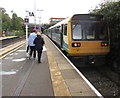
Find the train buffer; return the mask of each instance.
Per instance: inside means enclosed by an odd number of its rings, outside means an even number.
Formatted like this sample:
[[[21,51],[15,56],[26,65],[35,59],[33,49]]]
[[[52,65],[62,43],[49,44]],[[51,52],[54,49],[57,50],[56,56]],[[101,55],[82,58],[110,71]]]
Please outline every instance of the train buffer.
[[[41,63],[39,63],[38,64],[37,59],[33,59],[29,60],[29,59],[26,55],[26,48],[25,44],[21,44],[20,47],[15,48],[6,54],[6,56],[2,55],[0,58],[0,60],[2,60],[2,68],[2,72],[0,72],[0,75],[2,75],[2,86],[3,84],[2,92],[2,96],[92,96],[99,96],[98,98],[101,96],[102,96],[95,88],[91,86],[85,77],[79,72],[76,69],[61,53],[61,52],[57,50],[57,49],[51,41],[45,35],[41,35],[44,37],[45,42],[45,46],[43,50]]]

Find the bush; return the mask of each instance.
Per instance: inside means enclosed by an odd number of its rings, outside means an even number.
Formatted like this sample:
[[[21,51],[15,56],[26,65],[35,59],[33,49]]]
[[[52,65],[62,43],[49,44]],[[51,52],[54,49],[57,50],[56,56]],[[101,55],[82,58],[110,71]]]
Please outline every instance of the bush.
[[[17,30],[12,31],[16,33],[14,34],[19,37],[23,36],[24,34],[25,36],[25,32],[22,30],[17,31],[19,30]]]
[[[90,13],[98,14],[102,14],[104,16],[104,20],[107,24],[109,28],[110,32],[110,38],[111,44],[110,42],[111,51],[109,55],[110,60],[113,62],[117,62],[117,63],[120,68],[120,59],[119,61],[120,55],[120,1],[118,2],[108,2],[100,4],[100,8],[98,9],[91,10],[93,11]]]

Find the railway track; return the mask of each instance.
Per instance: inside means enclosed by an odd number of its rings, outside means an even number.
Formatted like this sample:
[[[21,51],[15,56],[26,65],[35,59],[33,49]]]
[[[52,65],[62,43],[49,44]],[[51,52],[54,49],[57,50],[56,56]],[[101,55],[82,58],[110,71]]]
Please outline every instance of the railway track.
[[[112,68],[111,70],[109,66],[101,65],[103,66],[99,66],[83,67],[77,67],[84,75],[94,86],[105,98],[112,98],[110,97],[120,98],[120,73],[117,73],[112,70]],[[74,66],[80,66],[80,64],[77,65],[77,62],[76,64],[74,59],[72,62],[76,65]]]
[[[82,73],[91,83],[104,97],[105,98],[120,98],[120,73],[116,72],[117,71],[112,70],[110,66],[100,65],[102,66],[98,65],[100,66],[91,65],[88,67],[89,66],[84,64],[86,64],[84,60],[83,62],[82,59],[76,58],[75,58],[68,57],[71,62],[77,67],[80,72],[82,72]],[[64,54],[67,56],[67,55],[65,52]]]
[[[15,38],[3,39],[5,40],[0,40],[0,43],[2,44],[1,47],[2,45],[1,49],[2,48],[6,47],[15,43],[23,40],[24,39],[26,39],[24,37],[20,38],[21,37],[13,37]]]

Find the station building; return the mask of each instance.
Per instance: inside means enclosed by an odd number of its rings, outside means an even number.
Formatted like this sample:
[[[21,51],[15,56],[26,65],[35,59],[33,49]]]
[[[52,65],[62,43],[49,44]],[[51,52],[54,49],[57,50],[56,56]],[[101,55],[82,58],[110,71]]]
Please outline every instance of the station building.
[[[49,21],[51,23],[56,23],[61,21],[65,19],[66,18],[50,18]]]

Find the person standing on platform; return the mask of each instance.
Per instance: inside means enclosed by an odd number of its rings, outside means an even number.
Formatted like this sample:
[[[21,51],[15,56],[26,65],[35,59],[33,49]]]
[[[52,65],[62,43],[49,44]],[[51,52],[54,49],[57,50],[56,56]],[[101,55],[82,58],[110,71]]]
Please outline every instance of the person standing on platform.
[[[42,38],[40,33],[38,32],[37,31],[37,36],[34,41],[35,47],[36,51],[37,49],[38,57],[38,63],[41,63],[41,56],[43,48],[43,46],[45,43],[43,38]]]
[[[35,60],[36,56],[35,44],[33,43],[35,38],[37,37],[37,33],[36,35],[37,30],[34,29],[33,31],[29,36],[29,46],[30,48],[29,59],[31,59],[33,53],[33,56]]]

